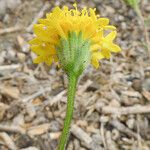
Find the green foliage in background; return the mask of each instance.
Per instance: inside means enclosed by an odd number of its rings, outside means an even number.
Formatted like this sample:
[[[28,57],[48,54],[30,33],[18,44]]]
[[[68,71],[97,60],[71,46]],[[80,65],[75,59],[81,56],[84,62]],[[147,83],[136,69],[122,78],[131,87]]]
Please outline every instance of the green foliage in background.
[[[144,45],[149,51],[150,53],[150,41],[147,27],[149,26],[150,20],[150,15],[148,18],[144,18],[140,9],[139,4],[140,0],[124,0],[126,3],[127,4],[132,7],[140,19],[144,28],[144,34],[146,43],[145,41]]]
[[[135,10],[138,6],[139,0],[125,0],[127,4],[134,8]]]
[[[135,10],[138,15],[139,15],[140,11],[139,6],[139,0],[125,0],[125,2],[129,5]]]

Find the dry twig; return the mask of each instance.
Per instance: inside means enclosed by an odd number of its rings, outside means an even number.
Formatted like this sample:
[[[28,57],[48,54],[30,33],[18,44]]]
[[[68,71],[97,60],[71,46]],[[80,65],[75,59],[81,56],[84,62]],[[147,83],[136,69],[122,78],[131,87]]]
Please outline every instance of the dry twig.
[[[20,31],[25,29],[21,26],[16,25],[16,26],[3,29],[0,30],[0,35],[10,33]]]
[[[102,140],[104,147],[105,150],[109,149],[107,147],[104,131],[104,124],[105,123],[101,122],[100,133],[101,131]]]
[[[85,132],[79,127],[76,125],[72,125],[71,130],[72,134],[74,135],[83,142],[89,145],[92,141],[92,138]]]
[[[4,132],[0,133],[0,138],[3,139],[3,140],[8,148],[11,150],[17,150],[17,148],[15,144],[8,134]]]
[[[17,150],[17,148],[15,144],[8,134],[4,132],[0,133],[0,138],[3,139],[3,140],[8,148],[11,150]]]
[[[106,137],[107,149],[110,150],[119,150],[116,145],[114,141],[112,140],[111,136],[111,132],[109,131],[106,132]]]
[[[53,98],[54,99],[49,100],[48,104],[49,102],[51,106],[61,100],[62,100],[63,95],[67,92],[64,90],[62,91]]]
[[[121,115],[136,114],[150,113],[150,105],[143,106],[139,105],[135,106],[123,107],[118,107],[106,106],[102,108],[102,113],[105,114],[112,114]]]
[[[13,65],[8,65],[0,66],[0,72],[3,71],[10,70],[14,70],[20,68],[20,64],[11,64]]]
[[[133,137],[137,139],[138,138],[138,134],[134,133],[133,131],[128,128],[123,124],[117,120],[114,120],[110,121],[110,124],[116,128],[120,131],[124,133],[125,134],[126,134],[131,137]]]
[[[82,95],[86,90],[92,83],[92,81],[91,80],[87,80],[84,84],[79,86],[78,91],[78,95]]]
[[[52,90],[50,89],[52,88],[48,87],[44,89],[42,88],[43,89],[39,89],[39,91],[23,99],[22,98],[22,102],[26,103],[29,102],[30,102],[37,97],[45,93],[46,92],[50,92]]]
[[[0,131],[3,131],[13,133],[19,133],[24,134],[25,132],[25,130],[24,129],[17,126],[14,126],[10,125],[12,126],[4,125],[1,124],[0,127]]]

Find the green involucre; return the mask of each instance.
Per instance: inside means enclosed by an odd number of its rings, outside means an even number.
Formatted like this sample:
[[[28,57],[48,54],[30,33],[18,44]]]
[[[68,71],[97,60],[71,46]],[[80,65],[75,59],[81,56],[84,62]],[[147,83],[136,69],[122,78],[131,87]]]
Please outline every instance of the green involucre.
[[[90,41],[83,38],[83,36],[82,32],[79,32],[78,34],[75,32],[69,32],[67,39],[63,38],[60,39],[60,42],[56,48],[57,50],[57,54],[59,58],[61,67],[64,69],[67,74],[73,74],[78,77],[85,69],[89,63],[90,61]]]

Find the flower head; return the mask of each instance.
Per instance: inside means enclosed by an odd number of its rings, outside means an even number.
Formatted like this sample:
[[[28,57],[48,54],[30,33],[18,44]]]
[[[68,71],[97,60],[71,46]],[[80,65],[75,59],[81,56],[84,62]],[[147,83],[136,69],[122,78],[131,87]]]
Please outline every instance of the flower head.
[[[90,8],[91,9],[83,8],[80,12],[77,8],[78,5],[74,4],[74,9],[69,9],[65,5],[61,10],[59,7],[55,7],[51,13],[47,14],[45,19],[39,19],[39,24],[34,24],[34,32],[36,37],[29,42],[31,45],[31,49],[38,57],[34,59],[34,63],[39,63],[44,62],[48,65],[50,65],[54,62],[59,62],[63,67],[69,64],[73,65],[71,64],[75,61],[79,61],[79,59],[76,59],[77,57],[86,55],[81,63],[87,61],[86,59],[89,59],[91,63],[95,68],[99,68],[99,60],[106,58],[110,58],[112,52],[118,52],[121,50],[120,47],[113,43],[116,36],[116,27],[109,25],[109,19],[105,18],[101,18],[94,12],[97,10]],[[108,30],[109,32],[105,37],[105,31]],[[65,62],[67,59],[69,62]],[[65,65],[64,63],[69,63]]]

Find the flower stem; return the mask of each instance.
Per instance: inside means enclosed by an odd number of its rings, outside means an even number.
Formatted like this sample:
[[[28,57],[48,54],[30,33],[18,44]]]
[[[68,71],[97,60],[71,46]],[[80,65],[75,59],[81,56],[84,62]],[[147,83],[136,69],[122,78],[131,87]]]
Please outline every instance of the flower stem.
[[[73,114],[74,105],[74,101],[76,89],[77,82],[78,76],[77,78],[74,74],[70,74],[68,77],[69,82],[68,89],[67,107],[66,115],[64,123],[64,125],[62,133],[59,144],[58,149],[59,150],[65,150],[65,147],[68,139],[70,126]]]

